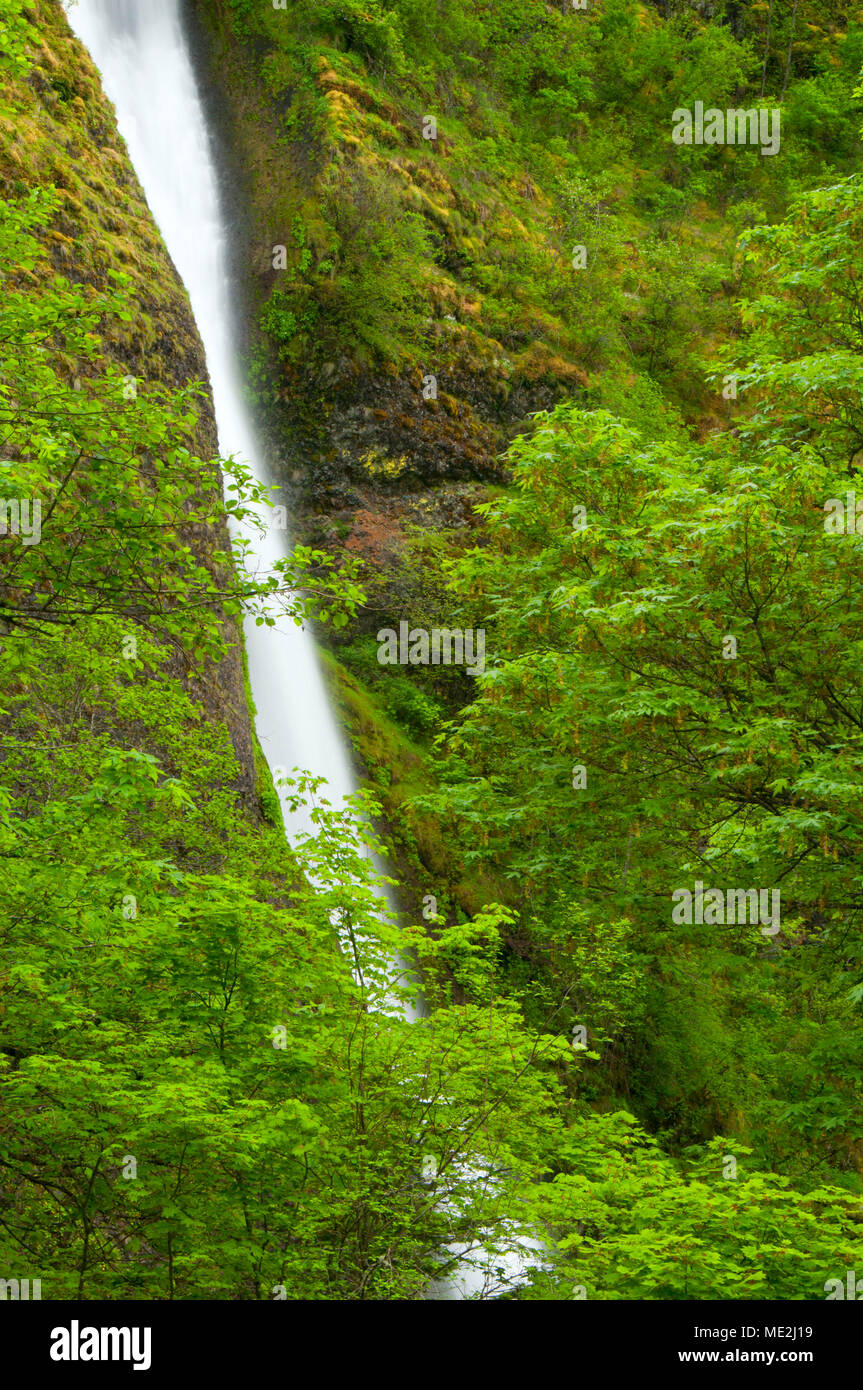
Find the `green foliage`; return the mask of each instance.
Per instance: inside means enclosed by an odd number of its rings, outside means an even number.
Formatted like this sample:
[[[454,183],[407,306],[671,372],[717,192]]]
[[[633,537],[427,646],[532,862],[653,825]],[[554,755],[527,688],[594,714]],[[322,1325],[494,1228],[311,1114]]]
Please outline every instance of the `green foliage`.
[[[861,304],[858,275],[863,193],[860,177],[856,175],[838,184],[813,191],[800,199],[785,222],[777,226],[757,227],[745,234],[741,243],[751,297],[743,302],[741,313],[745,334],[743,344],[726,353],[726,364],[739,373],[739,388],[755,396],[755,410],[746,428],[770,440],[779,426],[783,438],[815,444],[820,454],[839,464],[851,463],[863,444],[863,418],[860,411],[862,342],[859,328]],[[769,273],[769,290],[762,292],[764,273]]]
[[[157,615],[165,631],[179,637],[195,612],[199,653],[214,656],[221,644],[219,611],[238,614],[243,603],[260,621],[272,626],[278,608],[299,620],[314,605],[296,597],[295,588],[327,560],[323,553],[299,548],[264,581],[242,577],[250,543],[239,539],[229,551],[226,535],[212,525],[221,484],[216,462],[196,458],[190,446],[198,423],[196,404],[203,389],[193,384],[172,393],[155,383],[138,382],[106,361],[100,335],[111,322],[132,320],[135,308],[128,275],[112,271],[113,290],[97,295],[47,270],[43,248],[34,233],[43,229],[58,200],[54,191],[37,189],[24,199],[4,206],[0,219],[0,267],[8,288],[0,301],[0,422],[6,453],[0,464],[0,487],[5,501],[30,507],[30,532],[23,525],[0,556],[0,618],[7,632],[32,632],[56,625],[71,627],[84,616],[107,612],[139,619]],[[244,466],[234,461],[225,514],[263,530],[267,495]],[[324,614],[341,624],[361,597],[349,568],[342,581],[321,571],[316,585]],[[32,291],[34,271],[44,275],[39,294]],[[201,537],[209,536],[205,563]]]
[[[426,253],[426,233],[421,218],[400,208],[392,186],[383,177],[367,174],[359,167],[332,173],[320,186],[320,214],[328,231],[315,259],[301,222],[295,232],[295,260],[284,284],[278,283],[262,310],[261,327],[271,335],[289,360],[298,361],[311,354],[323,359],[338,354],[344,332],[350,330],[353,348],[384,356],[391,341],[411,337],[421,342],[419,296],[416,268]]]
[[[406,677],[394,673],[388,679],[382,693],[384,706],[393,718],[415,733],[426,734],[432,731],[440,718],[440,707]]]
[[[356,640],[340,649],[339,655],[348,667],[362,677],[365,683],[373,687],[377,699],[390,716],[415,736],[427,736],[435,729],[442,717],[441,705],[425,690],[421,688],[405,674],[390,667],[382,668],[377,661],[378,642],[370,637]]]
[[[0,0],[0,52],[4,64],[13,75],[18,78],[26,77],[32,66],[27,49],[37,38],[37,34],[22,8],[20,0]]]
[[[261,1298],[346,1298],[419,1296],[438,1263],[435,1252],[450,1238],[496,1227],[512,1214],[512,1200],[466,1190],[457,1166],[467,1161],[535,1163],[541,1136],[551,1123],[552,1080],[544,1077],[513,1010],[454,1009],[438,1011],[427,1027],[409,1025],[398,1014],[406,990],[393,978],[392,953],[398,937],[383,923],[370,861],[359,853],[363,832],[354,817],[316,805],[317,838],[298,850],[297,865],[318,887],[294,887],[288,909],[271,902],[280,893],[275,839],[256,872],[244,871],[241,842],[230,851],[231,867],[214,873],[153,855],[156,839],[201,816],[196,802],[147,755],[110,752],[83,792],[53,799],[23,822],[5,799],[0,829],[6,874],[4,936],[11,967],[3,980],[3,1083],[8,1116],[0,1160],[8,1203],[0,1250],[9,1267],[36,1264],[48,1298]],[[418,1181],[418,1154],[434,1154],[439,1178],[429,1187]],[[441,1209],[442,1193],[460,1195],[458,1216]],[[300,783],[290,795],[296,801],[315,792]],[[512,1103],[533,1118],[513,1124]]]
[[[677,1144],[738,1124],[756,1144],[759,1162],[781,1164],[798,1179],[816,1171],[859,1187],[863,945],[859,901],[861,750],[857,705],[861,579],[859,536],[831,534],[825,526],[825,502],[854,488],[859,359],[853,261],[860,192],[854,180],[809,197],[784,225],[753,233],[744,245],[768,248],[771,270],[758,261],[760,297],[745,309],[741,380],[755,405],[736,430],[694,445],[678,432],[652,438],[603,412],[559,406],[513,445],[514,488],[484,508],[492,543],[469,554],[452,572],[460,597],[485,614],[491,658],[475,702],[452,726],[440,772],[449,785],[418,803],[445,819],[464,862],[517,884],[522,927],[530,934],[537,997],[568,1004],[602,1044],[609,1086],[624,1084]],[[672,916],[672,893],[698,881],[721,889],[768,885],[781,893],[781,931],[767,936],[756,924],[683,922]]]
[[[857,1202],[836,1188],[817,1188],[803,1194],[792,1189],[786,1178],[749,1170],[748,1148],[719,1139],[691,1154],[679,1169],[624,1111],[575,1124],[568,1135],[563,1160],[578,1170],[559,1174],[538,1198],[550,1223],[558,1229],[557,1248],[563,1256],[552,1280],[538,1279],[534,1297],[613,1300],[822,1299],[827,1279],[843,1277],[862,1258]]]

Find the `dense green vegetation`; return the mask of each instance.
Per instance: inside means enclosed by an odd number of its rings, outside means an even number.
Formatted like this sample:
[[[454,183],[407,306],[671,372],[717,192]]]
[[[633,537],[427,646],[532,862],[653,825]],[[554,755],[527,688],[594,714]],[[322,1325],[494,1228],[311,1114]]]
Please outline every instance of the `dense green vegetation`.
[[[527,413],[573,395],[640,420],[675,407],[702,429],[723,407],[704,381],[704,350],[732,329],[736,234],[782,214],[791,197],[816,181],[852,171],[858,148],[855,85],[863,59],[863,13],[843,5],[818,3],[788,4],[717,4],[652,6],[628,0],[602,0],[581,11],[542,0],[293,2],[280,9],[247,0],[203,0],[199,8],[219,31],[220,69],[231,96],[243,157],[253,171],[247,182],[258,260],[254,283],[263,337],[257,365],[263,393],[282,432],[311,453],[318,475],[334,455],[359,483],[381,475],[372,461],[389,459],[394,483],[496,473],[495,451]],[[698,100],[717,107],[782,106],[781,155],[764,159],[756,147],[672,145],[671,112]],[[344,447],[341,414],[359,400],[374,414],[350,450]],[[438,376],[438,402],[421,400],[421,373]],[[272,245],[284,246],[284,268],[272,270]],[[572,269],[576,246],[585,249],[585,271]]]
[[[756,328],[738,353],[758,405],[737,427],[697,445],[641,434],[605,413],[560,406],[514,447],[514,488],[487,509],[492,544],[464,558],[453,580],[475,619],[483,616],[496,657],[473,702],[449,732],[438,811],[450,817],[454,853],[515,881],[529,940],[530,978],[539,995],[570,987],[579,1018],[612,1051],[638,1107],[676,1143],[692,1142],[728,1125],[754,1145],[758,1161],[800,1178],[839,1173],[853,1190],[859,1182],[863,973],[859,918],[859,613],[863,575],[858,537],[826,531],[824,503],[856,486],[854,427],[860,357],[858,318],[852,295],[863,187],[855,178],[805,199],[786,225],[761,236],[755,255],[762,294],[744,309]],[[766,940],[759,928],[674,922],[671,893],[699,879],[709,886],[769,885],[781,889],[782,931]],[[574,504],[586,508],[586,525],[571,525]],[[804,296],[809,337],[796,327]],[[575,764],[585,766],[584,785],[572,787]],[[824,334],[848,346],[824,352]]]
[[[861,868],[863,539],[826,529],[824,503],[856,489],[863,442],[858,78],[863,32],[838,4],[718,4],[709,24],[694,6],[605,0],[580,13],[536,0],[302,0],[284,10],[248,0],[201,4],[238,66],[256,54],[258,95],[289,157],[286,177],[258,183],[259,230],[289,249],[289,270],[261,296],[252,375],[273,429],[293,430],[343,380],[410,381],[433,365],[443,381],[439,415],[485,449],[520,428],[493,487],[441,501],[433,491],[393,524],[396,576],[367,558],[363,596],[344,533],[329,531],[331,557],[302,545],[270,583],[250,582],[228,540],[189,310],[131,179],[102,97],[53,0],[0,0],[0,108],[16,131],[0,143],[0,490],[6,500],[42,499],[40,538],[0,536],[0,1278],[40,1278],[46,1299],[417,1299],[456,1256],[446,1246],[504,1248],[513,1222],[543,1239],[542,1267],[515,1290],[503,1278],[485,1291],[520,1299],[823,1299],[826,1281],[863,1267],[863,960]],[[298,778],[289,795],[314,807],[318,836],[288,850],[269,774],[249,735],[238,619],[279,594],[346,634],[327,662],[376,791],[336,814],[313,778]],[[782,155],[670,145],[670,109],[682,103],[746,104],[783,101]],[[486,673],[379,667],[374,631],[404,615],[416,624],[485,628]],[[704,886],[780,890],[781,929],[675,918],[673,893]],[[368,436],[353,461],[379,518],[415,466]],[[377,821],[402,875],[403,922],[392,921],[365,846],[378,850]],[[405,1021],[410,982],[394,978],[396,952],[411,952],[421,970],[428,1017]],[[236,468],[235,517],[258,498],[250,477]],[[300,389],[299,417],[278,416],[285,385]],[[121,229],[109,212],[114,183],[126,201]],[[426,113],[438,112],[438,142],[422,142]],[[175,326],[176,371],[158,325]],[[588,266],[571,269],[573,242],[587,244]]]

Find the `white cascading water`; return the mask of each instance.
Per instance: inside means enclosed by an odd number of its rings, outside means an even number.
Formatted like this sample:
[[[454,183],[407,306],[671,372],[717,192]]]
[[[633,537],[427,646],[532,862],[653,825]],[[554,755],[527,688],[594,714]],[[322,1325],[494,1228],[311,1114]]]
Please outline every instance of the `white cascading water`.
[[[270,483],[242,388],[239,363],[233,340],[233,300],[226,231],[213,154],[178,0],[63,0],[71,27],[89,51],[116,112],[118,126],[160,232],[187,291],[206,356],[222,457],[236,456],[265,485]],[[247,621],[244,633],[259,741],[271,769],[299,767],[327,780],[326,796],[336,810],[356,788],[345,745],[331,709],[311,634],[283,616],[272,629]],[[536,1263],[537,1242],[513,1229],[510,1247],[501,1255],[473,1249],[451,1278],[433,1281],[428,1296],[437,1300],[457,1300],[490,1294],[523,1282],[527,1269]],[[254,572],[265,577],[288,550],[286,535],[268,524],[262,535],[251,528],[243,532],[254,550]],[[281,799],[288,837],[312,828],[307,814],[291,814]],[[494,1186],[495,1178],[474,1168],[461,1168],[460,1179]]]
[[[225,229],[208,132],[176,0],[78,0],[67,9],[70,25],[88,48],[116,110],[117,122],[152,212],[187,292],[206,355],[222,457],[236,455],[263,482],[267,482],[252,422],[243,395],[232,331],[233,319]],[[311,634],[283,616],[273,629],[247,622],[245,636],[258,737],[271,768],[299,766],[327,779],[329,798],[337,809],[354,787],[350,763],[329,705]],[[257,556],[256,572],[264,577],[286,553],[286,536],[270,525],[263,537],[248,531]],[[289,833],[306,826],[302,820],[288,826]]]

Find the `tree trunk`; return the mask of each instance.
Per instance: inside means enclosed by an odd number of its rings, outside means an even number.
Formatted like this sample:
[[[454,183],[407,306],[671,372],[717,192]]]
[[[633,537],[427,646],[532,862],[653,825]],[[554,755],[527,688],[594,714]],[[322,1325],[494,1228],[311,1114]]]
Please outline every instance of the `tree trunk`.
[[[763,99],[765,90],[766,76],[770,53],[770,45],[772,14],[774,0],[770,0],[767,24],[766,44],[761,84],[760,95]]]
[[[784,98],[789,78],[791,64],[797,12],[799,0],[794,0],[791,23],[791,29],[788,48],[786,66],[782,90],[780,94],[780,103]]]

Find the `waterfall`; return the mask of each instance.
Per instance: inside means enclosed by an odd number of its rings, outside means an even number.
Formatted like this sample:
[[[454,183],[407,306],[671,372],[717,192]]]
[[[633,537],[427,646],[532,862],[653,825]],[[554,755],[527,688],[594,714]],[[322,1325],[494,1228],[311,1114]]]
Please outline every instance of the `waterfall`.
[[[100,72],[148,204],[187,291],[204,350],[211,383],[221,456],[236,455],[262,483],[269,483],[242,386],[233,333],[233,302],[227,237],[212,149],[177,0],[78,0],[68,8],[69,23],[86,46]],[[273,629],[246,621],[244,633],[259,741],[271,769],[300,767],[326,779],[330,801],[337,810],[355,787],[349,759],[329,702],[311,633],[282,615]],[[270,524],[262,537],[251,530],[245,532],[256,553],[255,572],[264,577],[288,551],[288,537]],[[306,817],[286,817],[289,835],[308,826]]]
[[[230,277],[227,232],[207,124],[183,26],[179,0],[64,0],[70,26],[87,48],[102,77],[103,87],[115,108],[117,123],[152,213],[187,292],[206,356],[222,458],[237,457],[265,486],[270,483],[243,390],[233,331],[234,296]],[[271,769],[299,767],[327,780],[327,798],[336,810],[355,789],[351,765],[328,698],[311,633],[284,617],[271,628],[246,620],[244,632],[258,738]],[[503,1255],[451,1244],[449,1250],[464,1257],[453,1277],[433,1281],[426,1296],[436,1300],[457,1300],[523,1282],[539,1244],[513,1226]],[[248,537],[254,552],[254,572],[265,576],[288,551],[287,535],[268,524],[262,538],[255,529],[232,527],[234,534]],[[497,1178],[480,1167],[464,1165],[455,1171],[455,1183],[496,1185]],[[288,838],[311,828],[307,815],[290,813],[281,798]],[[395,962],[400,975],[406,962]],[[407,1018],[419,1016],[409,1008]]]

